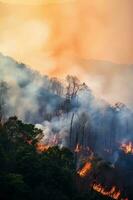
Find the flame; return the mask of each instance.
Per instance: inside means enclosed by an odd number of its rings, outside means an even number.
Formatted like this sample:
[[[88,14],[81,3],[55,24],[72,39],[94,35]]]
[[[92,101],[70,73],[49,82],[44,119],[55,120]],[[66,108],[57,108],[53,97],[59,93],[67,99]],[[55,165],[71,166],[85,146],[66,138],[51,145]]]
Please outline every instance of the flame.
[[[85,152],[90,154],[94,153],[93,152],[89,146],[85,147],[81,146],[83,145],[77,144],[74,150],[75,153]]]
[[[85,177],[91,169],[92,168],[92,164],[90,162],[86,162],[82,169],[79,170],[78,173],[81,177]]]
[[[39,153],[44,152],[45,152],[51,147],[55,146],[59,144],[59,138],[55,135],[48,140],[50,141],[47,141],[47,144],[45,144],[42,142],[41,141],[36,144],[36,148]]]
[[[130,142],[126,143],[128,144],[124,143],[121,145],[121,149],[127,154],[129,153],[133,153],[133,146],[132,142]]]
[[[121,194],[119,190],[116,190],[118,189],[114,186],[108,191],[100,184],[94,184],[93,187],[94,190],[100,193],[105,196],[108,196],[112,198],[117,200],[117,198],[118,200]]]
[[[47,151],[50,146],[49,145],[41,144],[43,143],[38,143],[36,146],[37,151],[39,152],[43,152]]]

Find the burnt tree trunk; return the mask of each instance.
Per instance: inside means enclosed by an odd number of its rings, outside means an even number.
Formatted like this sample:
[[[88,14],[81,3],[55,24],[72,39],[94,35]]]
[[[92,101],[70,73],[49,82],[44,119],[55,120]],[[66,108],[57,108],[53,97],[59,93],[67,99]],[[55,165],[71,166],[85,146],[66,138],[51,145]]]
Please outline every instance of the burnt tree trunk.
[[[71,119],[70,127],[69,140],[69,147],[72,151],[72,136],[73,126],[73,122],[75,113],[73,113]]]

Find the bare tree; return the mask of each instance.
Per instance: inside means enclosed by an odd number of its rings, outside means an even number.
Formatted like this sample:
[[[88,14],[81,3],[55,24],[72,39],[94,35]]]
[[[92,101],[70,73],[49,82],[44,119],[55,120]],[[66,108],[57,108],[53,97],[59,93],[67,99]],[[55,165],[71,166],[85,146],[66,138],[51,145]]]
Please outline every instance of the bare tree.
[[[77,98],[78,94],[78,92],[85,89],[87,90],[88,88],[85,83],[83,83],[81,84],[78,78],[74,76],[69,76],[69,74],[66,78],[67,82],[66,93],[66,97],[64,103],[64,107],[67,113],[71,110],[71,104],[73,100]]]
[[[67,82],[66,93],[66,98],[64,104],[65,102],[65,109],[67,113],[71,110],[71,104],[73,100],[77,98],[78,94],[78,92],[85,89],[87,90],[88,88],[85,83],[82,83],[82,85],[77,77],[68,75],[66,78]],[[72,141],[73,125],[74,117],[76,113],[75,114],[75,110],[72,114],[70,125],[69,142],[70,150],[72,147]]]
[[[77,77],[68,75],[66,78],[67,82],[67,84],[68,84],[66,89],[67,89],[66,95],[70,97],[70,99],[72,99],[76,97],[78,92],[83,89],[87,89],[87,87],[85,83],[82,83],[82,85]]]
[[[73,112],[72,114],[70,126],[70,134],[69,147],[71,150],[72,146],[72,136],[73,128],[73,124],[75,113]]]
[[[51,78],[50,80],[51,84],[50,88],[54,94],[59,95],[57,96],[62,96],[63,92],[63,86],[60,81],[56,78]]]

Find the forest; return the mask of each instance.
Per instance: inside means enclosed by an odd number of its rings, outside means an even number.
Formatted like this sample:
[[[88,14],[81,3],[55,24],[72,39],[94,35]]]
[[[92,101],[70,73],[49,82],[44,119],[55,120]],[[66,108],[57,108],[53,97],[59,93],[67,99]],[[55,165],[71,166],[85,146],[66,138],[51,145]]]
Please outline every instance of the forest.
[[[67,148],[59,148],[58,146],[50,147],[48,150],[41,153],[37,151],[37,144],[42,136],[42,131],[36,128],[31,124],[25,124],[16,117],[10,117],[5,123],[0,125],[0,199],[5,200],[18,200],[16,199],[25,200],[31,200],[35,199],[42,200],[46,199],[51,200],[70,200],[68,199],[76,200],[85,199],[96,200],[102,200],[107,199],[98,194],[94,192],[88,188],[88,192],[80,191],[76,183],[76,168],[72,152]]]
[[[67,199],[78,200],[94,199],[95,200],[105,199],[132,200],[133,196],[132,188],[133,182],[130,177],[133,175],[132,167],[133,168],[133,111],[121,102],[116,102],[116,104],[112,105],[102,99],[96,97],[86,83],[82,83],[77,77],[68,75],[65,80],[61,80],[42,75],[35,71],[33,71],[25,65],[1,54],[0,57],[0,149],[0,199],[17,199],[30,200],[39,199],[54,200],[58,199],[63,200]]]

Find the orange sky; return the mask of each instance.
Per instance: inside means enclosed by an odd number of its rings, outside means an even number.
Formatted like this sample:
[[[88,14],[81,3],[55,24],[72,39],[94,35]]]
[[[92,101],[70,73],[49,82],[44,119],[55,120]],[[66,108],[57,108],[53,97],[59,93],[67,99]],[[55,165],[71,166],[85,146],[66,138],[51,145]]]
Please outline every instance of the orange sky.
[[[102,67],[97,71],[89,64],[84,64],[90,59],[103,60],[107,60],[119,63],[133,63],[133,41],[132,37],[133,33],[132,19],[132,15],[133,0],[62,0],[64,1],[56,0],[19,0],[1,0],[0,9],[0,51],[7,55],[14,57],[14,58],[31,66],[42,73],[54,76],[64,76],[69,73],[77,75],[80,79],[86,79],[89,83],[87,74],[96,75],[97,79],[93,82],[90,83],[94,90],[101,90],[101,85],[102,80],[100,78],[100,83],[96,81],[103,75],[105,79],[112,77],[117,70],[113,66],[107,74],[105,70],[103,74],[100,73],[103,71]],[[102,89],[103,93],[98,93],[102,95],[106,91]],[[92,75],[91,78],[93,80]]]

